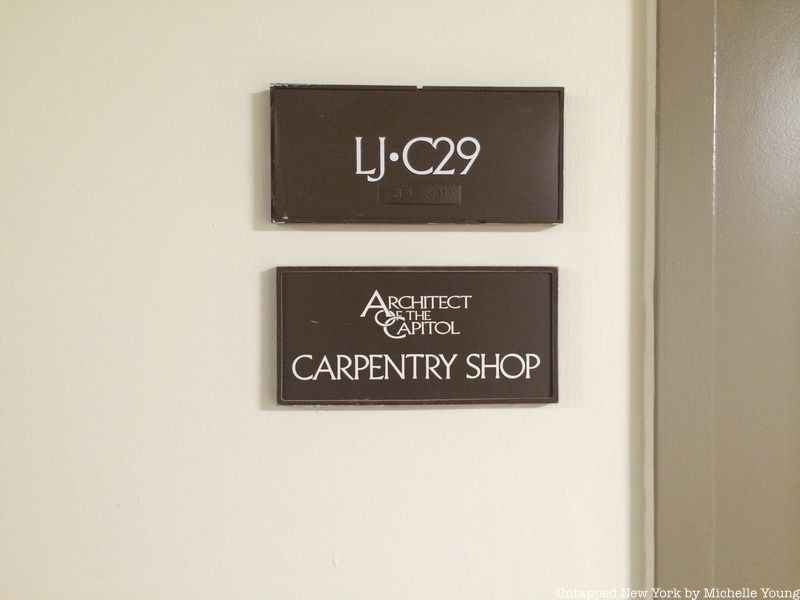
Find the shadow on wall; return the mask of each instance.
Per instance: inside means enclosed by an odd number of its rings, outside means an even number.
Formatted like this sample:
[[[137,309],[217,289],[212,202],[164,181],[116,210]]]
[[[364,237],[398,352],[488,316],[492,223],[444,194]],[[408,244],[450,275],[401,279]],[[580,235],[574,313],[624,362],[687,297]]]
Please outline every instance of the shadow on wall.
[[[253,229],[257,231],[274,229],[275,225],[271,224],[270,205],[271,192],[270,187],[271,172],[270,165],[270,123],[269,112],[270,108],[269,91],[263,91],[251,95],[253,160]]]

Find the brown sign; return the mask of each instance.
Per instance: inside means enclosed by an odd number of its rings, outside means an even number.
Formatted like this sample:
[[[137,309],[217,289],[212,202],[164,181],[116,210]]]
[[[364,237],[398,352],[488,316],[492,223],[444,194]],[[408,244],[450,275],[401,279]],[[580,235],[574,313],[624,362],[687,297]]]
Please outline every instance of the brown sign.
[[[471,403],[557,403],[557,268],[541,267],[365,268],[286,267],[277,269],[278,401],[282,404],[444,404]]]
[[[563,88],[499,88],[292,86],[272,86],[271,90],[272,164],[272,216],[273,222],[340,223],[562,223]]]

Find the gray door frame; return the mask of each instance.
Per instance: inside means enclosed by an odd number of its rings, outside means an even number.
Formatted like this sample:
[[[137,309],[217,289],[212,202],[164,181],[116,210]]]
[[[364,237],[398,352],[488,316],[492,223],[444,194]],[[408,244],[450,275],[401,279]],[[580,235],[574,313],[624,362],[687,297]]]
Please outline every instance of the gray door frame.
[[[655,316],[655,583],[660,586],[755,588],[763,586],[796,589],[800,575],[800,309],[800,94],[800,3],[794,0],[660,0],[657,15],[657,117]]]
[[[657,15],[657,116],[655,316],[656,342],[655,371],[655,583],[701,587],[713,580],[714,449],[713,445],[714,409],[709,399],[713,393],[713,227],[715,196],[714,151],[715,53],[715,3],[686,0],[659,1]]]

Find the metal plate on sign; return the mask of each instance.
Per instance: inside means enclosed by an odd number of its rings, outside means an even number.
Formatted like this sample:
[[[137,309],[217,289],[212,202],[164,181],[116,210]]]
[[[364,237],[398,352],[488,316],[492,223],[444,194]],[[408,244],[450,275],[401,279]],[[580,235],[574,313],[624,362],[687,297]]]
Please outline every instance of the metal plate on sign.
[[[278,402],[282,404],[374,404],[557,403],[557,268],[548,267],[455,267],[409,268],[283,267],[277,269],[277,347]]]
[[[272,222],[333,223],[562,223],[563,139],[564,88],[494,88],[307,86],[277,85],[271,87]]]

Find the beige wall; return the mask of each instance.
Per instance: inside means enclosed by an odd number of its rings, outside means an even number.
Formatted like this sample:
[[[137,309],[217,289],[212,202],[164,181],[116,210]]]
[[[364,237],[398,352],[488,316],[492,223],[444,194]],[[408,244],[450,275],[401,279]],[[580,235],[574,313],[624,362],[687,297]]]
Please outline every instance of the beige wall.
[[[649,74],[645,4],[637,1],[437,2],[4,2],[0,3],[0,567],[0,596],[11,599],[550,598],[559,586],[594,587],[643,584],[646,564],[643,431],[645,344],[646,85]],[[269,82],[566,86],[565,225],[554,227],[293,227],[268,224],[267,93]],[[278,265],[558,265],[561,269],[561,402],[558,406],[391,410],[278,410],[274,403],[272,269]]]

